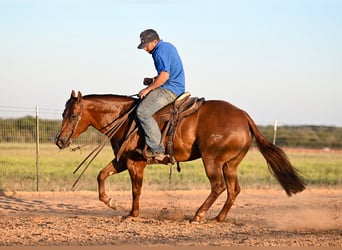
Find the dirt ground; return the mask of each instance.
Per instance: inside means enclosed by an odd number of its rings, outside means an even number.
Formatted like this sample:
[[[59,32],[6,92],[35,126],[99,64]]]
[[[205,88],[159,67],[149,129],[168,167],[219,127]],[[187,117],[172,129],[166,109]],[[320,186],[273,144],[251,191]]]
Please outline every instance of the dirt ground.
[[[342,246],[342,189],[309,189],[302,193],[289,198],[280,190],[242,190],[231,210],[225,222],[221,223],[210,221],[218,213],[222,206],[225,198],[225,194],[217,201],[207,214],[207,222],[199,224],[190,224],[189,221],[208,194],[209,190],[175,191],[159,191],[143,190],[140,206],[140,218],[134,219],[124,219],[131,207],[131,199],[130,192],[109,192],[110,196],[116,198],[118,205],[118,210],[114,211],[98,201],[96,192],[36,192],[3,193],[0,197],[0,246],[130,246],[134,245],[145,246]]]

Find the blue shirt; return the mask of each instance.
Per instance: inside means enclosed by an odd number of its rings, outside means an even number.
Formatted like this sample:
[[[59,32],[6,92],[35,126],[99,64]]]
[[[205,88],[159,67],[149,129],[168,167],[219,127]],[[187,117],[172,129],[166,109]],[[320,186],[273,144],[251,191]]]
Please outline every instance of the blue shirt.
[[[181,94],[185,92],[185,76],[182,62],[180,57],[175,47],[170,43],[160,40],[152,52],[152,55],[154,62],[155,67],[159,75],[163,71],[169,72],[169,78],[161,87],[172,91],[175,95],[179,96]]]

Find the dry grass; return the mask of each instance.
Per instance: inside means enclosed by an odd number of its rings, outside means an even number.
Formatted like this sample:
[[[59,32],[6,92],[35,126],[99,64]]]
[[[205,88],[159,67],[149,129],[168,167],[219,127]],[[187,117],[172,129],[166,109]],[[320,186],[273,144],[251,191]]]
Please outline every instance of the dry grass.
[[[11,191],[34,191],[37,185],[36,154],[34,144],[0,144],[0,190]],[[89,152],[90,148],[75,153],[68,150],[59,151],[55,145],[40,145],[39,168],[39,191],[65,191],[72,190],[72,185],[79,173],[72,175],[73,171]],[[342,183],[342,156],[341,152],[321,150],[301,150],[285,149],[291,161],[306,177],[308,184],[329,187],[340,187]],[[144,186],[154,189],[165,190],[185,190],[202,188],[209,189],[209,184],[201,160],[181,163],[182,170],[179,174],[173,166],[172,180],[169,180],[170,167],[163,165],[152,165],[147,167],[145,171]],[[251,149],[240,165],[238,171],[238,175],[241,186],[257,188],[278,187],[277,183],[268,171],[265,160],[256,149]],[[86,172],[75,189],[93,191],[98,189],[96,179],[98,172],[112,160],[113,154],[110,147],[106,146]],[[109,190],[130,190],[130,180],[127,170],[125,172],[108,178],[106,185]]]

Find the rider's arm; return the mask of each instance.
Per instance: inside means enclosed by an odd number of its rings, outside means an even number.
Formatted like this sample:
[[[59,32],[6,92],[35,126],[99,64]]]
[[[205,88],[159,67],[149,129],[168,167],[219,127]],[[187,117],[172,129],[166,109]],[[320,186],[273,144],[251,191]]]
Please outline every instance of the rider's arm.
[[[149,85],[150,91],[161,86],[162,85],[169,79],[169,73],[165,71],[162,71],[156,78],[155,76],[153,83]]]
[[[151,91],[159,87],[165,83],[169,78],[169,73],[165,71],[162,71],[155,79],[150,85],[143,89],[139,92],[139,97],[142,98],[148,94]]]

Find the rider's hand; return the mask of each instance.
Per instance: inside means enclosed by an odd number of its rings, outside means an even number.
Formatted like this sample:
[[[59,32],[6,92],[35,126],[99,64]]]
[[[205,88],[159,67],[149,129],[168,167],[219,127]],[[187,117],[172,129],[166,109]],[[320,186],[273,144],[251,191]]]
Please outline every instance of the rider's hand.
[[[143,99],[150,91],[150,90],[148,87],[143,89],[139,92],[139,95],[138,93],[139,98]]]
[[[143,84],[148,86],[149,85],[153,83],[154,82],[154,78],[145,78],[144,77]]]

